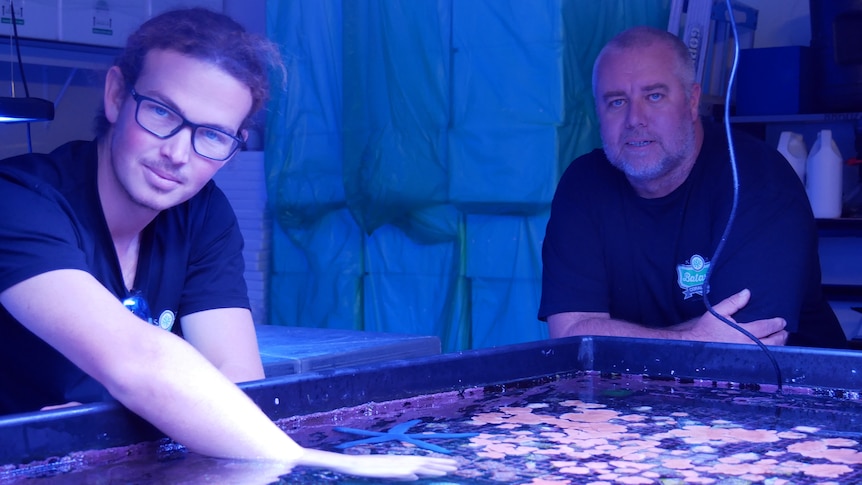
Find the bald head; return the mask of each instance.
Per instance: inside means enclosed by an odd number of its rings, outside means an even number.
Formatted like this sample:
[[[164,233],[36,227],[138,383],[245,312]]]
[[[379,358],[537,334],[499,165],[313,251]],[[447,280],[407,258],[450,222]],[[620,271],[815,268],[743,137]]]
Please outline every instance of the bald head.
[[[676,64],[672,67],[676,77],[684,88],[687,97],[691,95],[692,88],[695,83],[696,70],[694,61],[691,53],[679,37],[669,32],[649,26],[636,26],[622,32],[610,40],[599,53],[594,64],[592,82],[594,97],[596,94],[597,78],[600,65],[607,53],[613,51],[620,51],[653,47],[669,49]]]

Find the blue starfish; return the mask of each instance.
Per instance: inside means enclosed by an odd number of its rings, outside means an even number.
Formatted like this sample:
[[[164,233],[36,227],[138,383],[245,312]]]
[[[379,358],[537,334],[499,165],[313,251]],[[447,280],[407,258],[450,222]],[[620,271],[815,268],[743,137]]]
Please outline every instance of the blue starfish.
[[[456,438],[470,438],[478,435],[478,433],[406,433],[411,427],[421,422],[420,418],[395,425],[387,431],[383,432],[370,431],[344,427],[335,427],[334,430],[369,437],[340,444],[335,448],[343,449],[362,444],[366,444],[379,443],[387,441],[399,441],[409,443],[423,449],[445,454],[450,454],[450,451],[441,447],[421,440],[416,438],[437,438],[441,439]]]

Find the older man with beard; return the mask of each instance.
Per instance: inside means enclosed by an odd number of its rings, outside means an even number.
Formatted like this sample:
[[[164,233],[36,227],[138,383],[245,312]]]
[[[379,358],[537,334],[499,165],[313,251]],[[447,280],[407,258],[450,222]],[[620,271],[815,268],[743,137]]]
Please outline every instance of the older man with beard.
[[[733,168],[729,160],[728,140],[722,127],[702,122],[699,116],[700,86],[696,83],[694,63],[681,39],[667,32],[649,27],[636,27],[619,34],[605,46],[594,63],[592,88],[604,146],[575,160],[563,174],[555,195],[543,248],[543,286],[539,318],[548,322],[551,336],[600,335],[742,343],[753,341],[705,310],[706,295],[718,314],[740,324],[765,344],[846,348],[846,337],[822,293],[816,225],[802,184],[782,155],[761,141],[741,134],[733,134],[740,187],[736,215],[719,260],[711,260],[728,223],[734,196]],[[704,279],[713,264],[708,295],[704,294]]]

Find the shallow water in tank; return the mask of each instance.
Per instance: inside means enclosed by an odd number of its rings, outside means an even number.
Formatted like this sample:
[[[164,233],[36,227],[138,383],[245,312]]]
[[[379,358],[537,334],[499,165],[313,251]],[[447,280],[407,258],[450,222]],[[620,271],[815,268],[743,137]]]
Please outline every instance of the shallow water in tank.
[[[302,445],[353,454],[382,453],[451,456],[460,462],[459,471],[444,478],[419,480],[423,484],[652,484],[689,483],[734,484],[757,483],[862,483],[862,403],[856,393],[805,388],[785,388],[778,394],[774,388],[709,381],[684,381],[587,372],[422,396],[279,420],[279,425]],[[351,477],[319,469],[298,467],[290,473],[259,463],[212,459],[189,453],[168,441],[110,450],[84,452],[46,463],[18,467],[16,475],[0,471],[0,478],[40,483],[201,483],[380,483],[376,480]],[[408,443],[386,432],[414,421],[407,430],[400,430],[414,442]],[[368,432],[377,433],[377,441],[339,449],[340,445],[368,438]],[[474,436],[446,437],[453,434]]]

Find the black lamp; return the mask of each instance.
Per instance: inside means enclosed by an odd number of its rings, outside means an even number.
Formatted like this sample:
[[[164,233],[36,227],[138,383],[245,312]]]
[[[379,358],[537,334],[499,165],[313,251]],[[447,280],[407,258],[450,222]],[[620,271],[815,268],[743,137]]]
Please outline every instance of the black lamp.
[[[49,101],[39,98],[30,97],[25,77],[18,39],[17,23],[14,4],[10,0],[11,20],[18,62],[25,93],[24,97],[0,97],[0,123],[10,123],[42,121],[49,121],[54,119],[54,105]],[[13,96],[14,96],[14,83],[13,85]]]
[[[54,106],[51,102],[40,98],[26,97],[21,98],[7,97],[0,97],[0,123],[10,123],[44,121],[49,121],[54,119]]]

